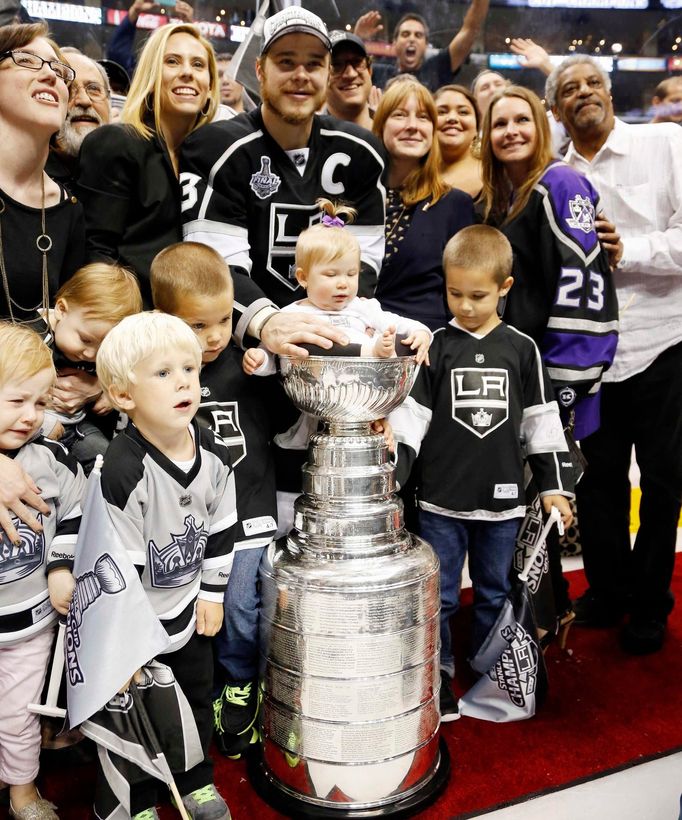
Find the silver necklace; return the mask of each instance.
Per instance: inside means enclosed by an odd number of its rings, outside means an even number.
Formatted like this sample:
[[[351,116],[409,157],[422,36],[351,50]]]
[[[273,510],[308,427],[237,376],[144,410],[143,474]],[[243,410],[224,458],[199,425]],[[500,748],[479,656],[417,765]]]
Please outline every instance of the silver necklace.
[[[34,317],[21,321],[16,319],[13,312],[13,306],[26,314],[33,314],[42,309],[46,312],[49,307],[49,289],[47,255],[52,247],[52,239],[46,232],[45,201],[45,181],[43,173],[41,177],[41,232],[36,238],[36,246],[42,256],[42,294],[41,301],[33,307],[27,308],[23,306],[11,297],[8,278],[6,270],[2,232],[2,216],[7,208],[4,201],[0,196],[0,273],[3,289],[7,304],[10,318],[12,324],[27,324],[34,321]]]

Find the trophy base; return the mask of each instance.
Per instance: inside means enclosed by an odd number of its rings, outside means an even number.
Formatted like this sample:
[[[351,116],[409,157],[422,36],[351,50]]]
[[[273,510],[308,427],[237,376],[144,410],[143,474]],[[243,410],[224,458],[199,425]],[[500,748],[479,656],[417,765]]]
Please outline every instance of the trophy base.
[[[433,803],[444,791],[450,776],[450,757],[444,738],[439,738],[437,764],[430,779],[413,792],[382,805],[371,807],[356,806],[340,803],[338,807],[326,805],[317,805],[284,789],[270,773],[265,765],[260,745],[249,757],[247,763],[248,776],[252,786],[260,798],[274,809],[291,818],[307,820],[370,820],[376,818],[409,818]]]

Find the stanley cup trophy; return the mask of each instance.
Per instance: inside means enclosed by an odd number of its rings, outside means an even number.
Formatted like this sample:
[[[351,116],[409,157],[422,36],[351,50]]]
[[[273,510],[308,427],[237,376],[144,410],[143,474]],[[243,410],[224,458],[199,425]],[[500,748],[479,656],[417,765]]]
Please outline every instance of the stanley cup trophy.
[[[291,817],[342,818],[409,816],[436,796],[446,784],[450,766],[445,745],[439,743],[439,564],[429,544],[405,531],[402,502],[395,495],[395,472],[383,436],[372,432],[369,424],[400,404],[408,394],[417,368],[413,358],[390,359],[313,357],[280,360],[284,387],[297,408],[324,420],[326,431],[312,436],[303,470],[303,495],[296,500],[293,531],[270,549],[262,564],[261,679],[263,688],[261,757],[251,768],[252,779],[261,796]]]

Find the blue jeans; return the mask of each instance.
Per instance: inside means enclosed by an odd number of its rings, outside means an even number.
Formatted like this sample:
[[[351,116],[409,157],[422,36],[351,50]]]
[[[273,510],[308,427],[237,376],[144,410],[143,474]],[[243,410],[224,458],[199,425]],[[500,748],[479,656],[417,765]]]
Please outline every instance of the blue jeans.
[[[224,598],[224,623],[215,639],[216,658],[221,668],[215,672],[226,681],[243,681],[257,678],[258,667],[260,602],[259,566],[266,547],[239,550],[235,552],[230,576]]]
[[[451,644],[449,620],[458,611],[462,570],[467,552],[469,557],[469,568],[474,594],[471,657],[479,650],[495,621],[511,589],[510,576],[516,538],[521,522],[520,518],[494,522],[453,518],[419,509],[420,535],[431,544],[440,560],[441,602],[440,624],[441,644],[440,668],[454,678],[455,667]]]

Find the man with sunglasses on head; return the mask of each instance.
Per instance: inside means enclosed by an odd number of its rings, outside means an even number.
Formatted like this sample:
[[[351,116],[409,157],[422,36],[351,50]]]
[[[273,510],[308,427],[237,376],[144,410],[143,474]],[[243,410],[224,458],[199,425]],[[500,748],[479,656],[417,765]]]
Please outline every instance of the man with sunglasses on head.
[[[326,112],[339,119],[355,123],[369,130],[372,126],[372,111],[370,105],[370,96],[372,92],[372,78],[371,59],[361,38],[349,31],[337,30],[329,33],[332,48]]]
[[[75,48],[67,47],[61,50],[64,58],[76,73],[76,79],[70,84],[67,116],[49,156],[46,171],[51,177],[61,183],[69,190],[73,190],[73,181],[77,176],[79,151],[84,138],[99,126],[111,122],[111,93],[109,81],[104,68]]]

